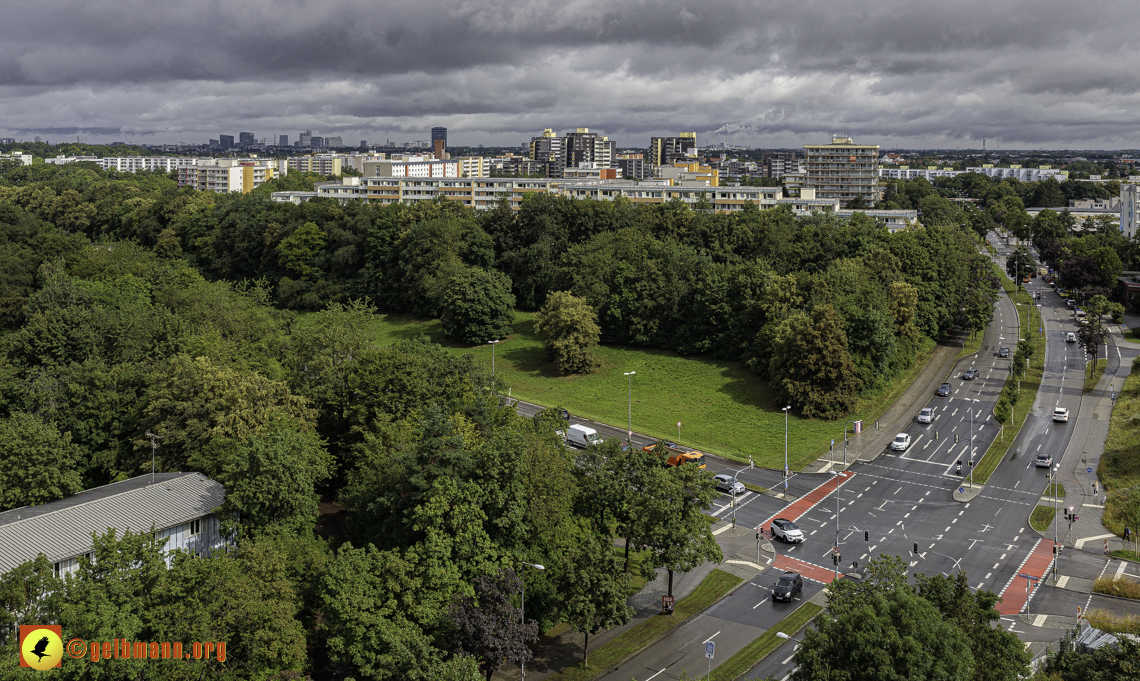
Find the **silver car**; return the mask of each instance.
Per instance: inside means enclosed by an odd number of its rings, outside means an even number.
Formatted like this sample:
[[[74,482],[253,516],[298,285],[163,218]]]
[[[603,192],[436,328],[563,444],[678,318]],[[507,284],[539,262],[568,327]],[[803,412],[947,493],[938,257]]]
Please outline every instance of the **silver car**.
[[[934,416],[934,410],[929,407],[925,407],[920,410],[916,420],[920,423],[928,424],[932,423]]]
[[[732,494],[735,486],[735,494],[738,496],[744,494],[746,491],[744,484],[734,480],[732,476],[724,474],[719,474],[714,476],[717,489]]]

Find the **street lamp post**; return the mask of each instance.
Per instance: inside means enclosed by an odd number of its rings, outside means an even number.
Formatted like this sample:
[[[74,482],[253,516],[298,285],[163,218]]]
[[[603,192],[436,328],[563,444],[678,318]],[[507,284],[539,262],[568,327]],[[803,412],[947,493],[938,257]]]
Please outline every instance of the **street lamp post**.
[[[854,425],[855,421],[849,420],[844,423],[844,434],[843,438],[844,450],[844,460],[843,458],[844,469],[846,468],[847,462],[847,448],[848,444],[847,431],[847,427],[849,424]]]
[[[525,625],[525,569],[520,569],[521,596],[520,611],[520,623]],[[546,569],[543,565],[529,563],[524,561],[520,561],[522,566],[529,566],[541,571]],[[525,659],[520,663],[521,673],[521,678],[525,681]]]
[[[1058,540],[1059,535],[1058,530],[1059,521],[1057,517],[1059,507],[1058,490],[1056,484],[1056,478],[1059,467],[1059,463],[1054,465],[1052,470],[1053,494],[1055,505],[1055,516],[1054,520],[1055,538],[1055,548],[1056,556],[1053,562],[1053,573],[1054,581],[1056,584],[1058,564],[1061,555],[1061,551]]]
[[[495,391],[495,346],[502,341],[498,340],[491,340],[487,343],[492,345],[492,384],[493,394]]]
[[[732,493],[732,506],[733,510],[732,515],[732,526],[736,528],[736,520],[735,516],[737,492],[736,490],[737,484],[737,477],[741,471],[754,468],[752,457],[750,456],[750,461],[749,466],[735,471],[733,478]]]
[[[785,500],[787,496],[789,471],[788,462],[788,413],[791,408],[790,404],[781,410],[785,413],[785,453],[784,482],[784,488]]]
[[[631,443],[632,439],[631,410],[631,387],[632,375],[636,375],[636,371],[633,371],[622,374],[627,377],[627,425],[628,429],[627,434],[627,442]]]
[[[842,473],[835,471],[831,471],[835,475],[836,483],[835,495],[836,505],[835,543],[834,544],[837,556],[834,562],[834,579],[838,581],[839,547],[839,541],[840,523],[839,519],[840,507],[840,500],[839,496]]]

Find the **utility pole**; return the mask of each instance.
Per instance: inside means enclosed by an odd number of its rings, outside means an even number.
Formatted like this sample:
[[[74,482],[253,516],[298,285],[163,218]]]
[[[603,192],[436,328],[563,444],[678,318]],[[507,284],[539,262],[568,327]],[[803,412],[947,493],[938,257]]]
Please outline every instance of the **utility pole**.
[[[627,377],[627,425],[628,429],[627,434],[627,442],[631,443],[632,439],[631,410],[631,387],[632,375],[636,375],[635,371],[627,372],[622,374]]]
[[[788,413],[791,408],[790,404],[781,410],[785,412],[785,455],[784,478],[784,487],[785,501],[787,496],[789,471],[788,462]]]
[[[151,484],[154,484],[155,474],[155,453],[158,446],[156,440],[161,439],[160,437],[152,433],[149,430],[145,432],[146,437],[150,438],[152,449],[152,475]]]
[[[498,340],[491,340],[487,343],[492,345],[492,386],[493,394],[495,391],[495,346],[502,341]]]

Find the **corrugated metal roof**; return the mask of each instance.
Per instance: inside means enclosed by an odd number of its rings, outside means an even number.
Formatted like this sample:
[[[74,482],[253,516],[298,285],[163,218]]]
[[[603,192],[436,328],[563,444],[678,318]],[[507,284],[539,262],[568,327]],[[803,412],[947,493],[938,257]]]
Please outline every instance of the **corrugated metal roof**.
[[[199,473],[169,473],[156,475],[152,485],[150,474],[86,491],[70,497],[39,506],[16,509],[0,514],[0,572],[6,572],[42,553],[52,562],[82,554],[90,550],[92,533],[104,534],[110,528],[116,529],[120,536],[128,529],[140,533],[164,529],[208,515],[224,502],[224,486]]]

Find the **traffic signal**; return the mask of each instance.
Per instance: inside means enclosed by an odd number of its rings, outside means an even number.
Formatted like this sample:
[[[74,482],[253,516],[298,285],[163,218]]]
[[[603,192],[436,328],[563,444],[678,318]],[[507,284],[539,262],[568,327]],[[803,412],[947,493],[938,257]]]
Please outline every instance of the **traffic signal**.
[[[865,530],[865,534],[864,532],[865,537],[865,541],[869,541],[869,531]]]
[[[834,553],[832,555],[834,565],[838,565],[839,561],[839,555]]]
[[[916,541],[914,544],[913,542],[913,553],[918,556],[919,550],[918,545]]]
[[[1055,544],[1052,548],[1052,553],[1055,555],[1057,552],[1057,547]]]

